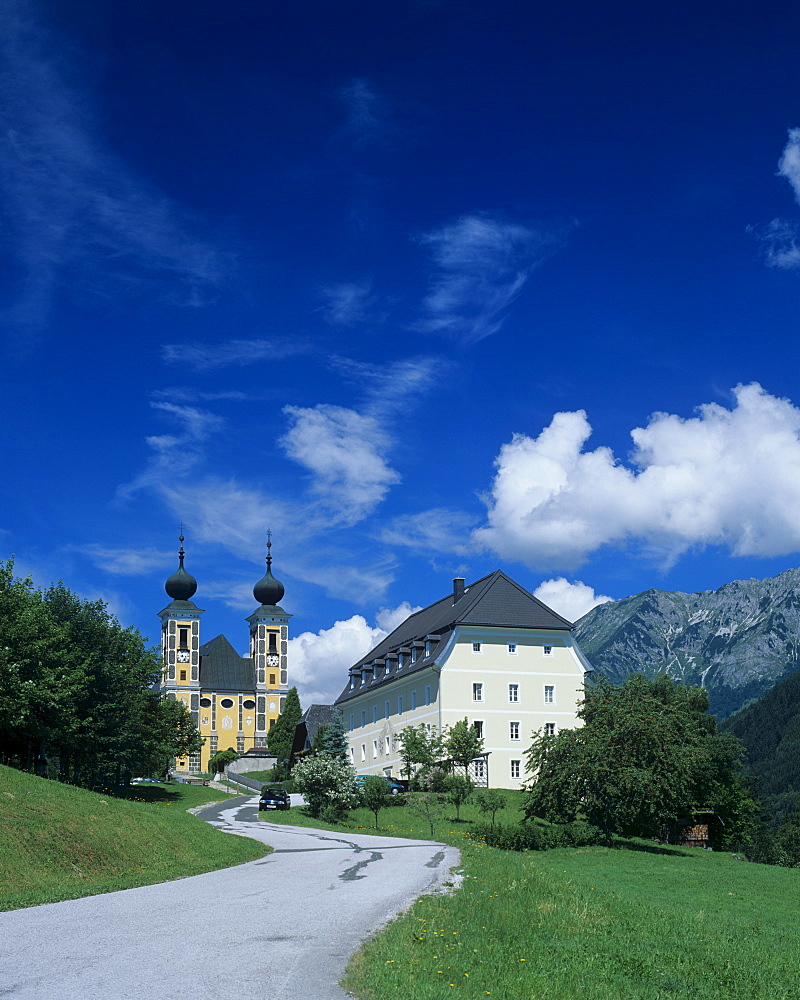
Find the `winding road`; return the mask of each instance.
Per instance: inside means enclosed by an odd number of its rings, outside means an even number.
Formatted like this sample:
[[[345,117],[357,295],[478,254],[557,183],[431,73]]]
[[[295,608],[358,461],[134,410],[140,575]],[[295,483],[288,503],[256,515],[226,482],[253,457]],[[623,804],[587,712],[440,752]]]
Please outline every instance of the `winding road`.
[[[202,810],[202,818],[223,830],[267,843],[276,848],[270,856],[237,867],[165,883],[0,914],[0,999],[35,1000],[230,1000],[239,997],[257,1000],[343,1000],[347,995],[338,985],[350,956],[364,939],[425,892],[437,891],[459,861],[456,849],[436,843],[283,826],[258,820],[257,798],[237,797]]]

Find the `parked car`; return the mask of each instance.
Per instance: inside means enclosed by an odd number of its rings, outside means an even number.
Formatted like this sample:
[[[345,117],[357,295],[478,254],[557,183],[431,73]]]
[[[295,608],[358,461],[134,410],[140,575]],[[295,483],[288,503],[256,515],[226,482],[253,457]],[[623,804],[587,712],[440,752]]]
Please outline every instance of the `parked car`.
[[[271,808],[278,809],[290,809],[290,800],[289,793],[283,789],[277,788],[268,788],[261,791],[259,803],[259,811],[263,811]]]
[[[392,778],[390,778],[384,775],[358,775],[355,780],[358,787],[363,787],[368,777],[376,777],[380,778],[388,783],[390,794],[395,795],[404,793],[406,789],[404,785]]]

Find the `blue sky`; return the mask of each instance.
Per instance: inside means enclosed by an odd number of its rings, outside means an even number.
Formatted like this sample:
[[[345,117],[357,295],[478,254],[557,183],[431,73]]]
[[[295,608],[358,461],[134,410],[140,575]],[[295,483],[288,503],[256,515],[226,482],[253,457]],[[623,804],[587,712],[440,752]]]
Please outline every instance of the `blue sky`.
[[[188,567],[198,580],[205,638],[223,632],[244,652],[252,586],[262,573],[267,527],[294,634],[293,675],[305,704],[337,694],[347,666],[411,609],[446,594],[456,573],[473,580],[499,567],[571,618],[602,597],[620,598],[650,587],[694,591],[795,566],[800,545],[800,404],[796,330],[800,304],[800,11],[792,4],[692,3],[648,10],[637,4],[454,2],[251,4],[9,0],[0,14],[4,101],[0,134],[0,315],[4,473],[0,485],[1,548],[41,585],[59,578],[153,637],[184,521]]]

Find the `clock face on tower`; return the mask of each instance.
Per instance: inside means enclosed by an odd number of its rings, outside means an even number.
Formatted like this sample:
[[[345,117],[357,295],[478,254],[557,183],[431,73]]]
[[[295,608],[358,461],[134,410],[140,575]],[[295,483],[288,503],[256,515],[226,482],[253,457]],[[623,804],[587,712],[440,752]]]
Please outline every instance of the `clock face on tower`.
[[[190,654],[189,650],[179,650],[177,653],[177,661],[183,663],[188,663],[190,659]]]
[[[279,662],[279,656],[275,654],[269,654],[267,657],[267,664],[272,667],[278,666]]]

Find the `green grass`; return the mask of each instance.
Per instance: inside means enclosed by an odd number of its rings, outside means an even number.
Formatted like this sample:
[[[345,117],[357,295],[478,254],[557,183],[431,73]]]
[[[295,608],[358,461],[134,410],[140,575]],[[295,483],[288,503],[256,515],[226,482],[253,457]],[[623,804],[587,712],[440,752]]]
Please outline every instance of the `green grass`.
[[[228,797],[224,792],[202,786],[170,785],[132,786],[127,800],[72,787],[0,766],[0,911],[134,887],[207,872],[262,857],[270,849],[254,840],[223,834],[185,810]]]
[[[439,1000],[444,997],[504,1000],[669,1000],[676,998],[707,1000],[799,1000],[797,942],[800,935],[800,871],[746,863],[724,853],[658,847],[640,841],[627,846],[517,853],[488,848],[466,836],[478,814],[466,806],[457,825],[451,808],[436,828],[436,838],[462,850],[463,884],[452,896],[424,896],[353,958],[343,985],[362,1000]],[[380,833],[429,838],[429,828],[402,808],[391,808],[380,813]],[[273,822],[325,826],[294,809],[264,817]],[[356,809],[347,826],[369,832],[373,825],[372,814]],[[518,815],[510,807],[498,816],[505,822],[515,822]],[[508,793],[509,801],[519,802],[518,794]]]

